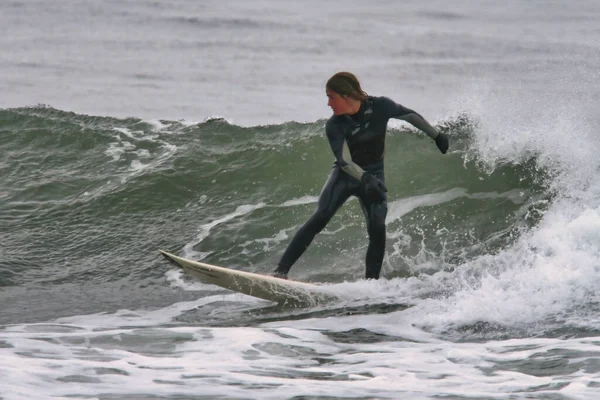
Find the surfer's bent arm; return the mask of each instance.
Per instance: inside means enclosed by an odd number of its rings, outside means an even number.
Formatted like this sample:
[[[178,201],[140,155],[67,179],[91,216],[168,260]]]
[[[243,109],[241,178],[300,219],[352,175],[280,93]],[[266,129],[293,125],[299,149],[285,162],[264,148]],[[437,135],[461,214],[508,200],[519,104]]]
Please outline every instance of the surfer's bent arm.
[[[342,129],[330,120],[326,126],[326,133],[333,153],[341,169],[349,175],[360,181],[364,172],[364,170],[358,165],[352,161],[350,150]]]
[[[381,100],[384,107],[389,118],[394,118],[404,120],[425,133],[434,140],[437,137],[439,133],[427,120],[418,113],[401,105],[386,97],[382,97]]]

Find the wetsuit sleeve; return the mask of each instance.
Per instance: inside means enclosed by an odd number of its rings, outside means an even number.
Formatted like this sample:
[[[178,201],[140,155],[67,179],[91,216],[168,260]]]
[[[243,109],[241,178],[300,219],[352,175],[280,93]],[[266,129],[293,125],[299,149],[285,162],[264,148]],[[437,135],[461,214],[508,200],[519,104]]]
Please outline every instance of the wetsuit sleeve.
[[[435,128],[418,113],[401,105],[386,97],[379,97],[380,103],[384,111],[388,118],[400,119],[406,121],[418,129],[424,132],[434,140],[439,134]]]
[[[331,120],[328,120],[326,127],[326,133],[333,153],[341,169],[349,175],[360,181],[364,172],[363,169],[352,161],[350,150],[343,131],[342,128]]]

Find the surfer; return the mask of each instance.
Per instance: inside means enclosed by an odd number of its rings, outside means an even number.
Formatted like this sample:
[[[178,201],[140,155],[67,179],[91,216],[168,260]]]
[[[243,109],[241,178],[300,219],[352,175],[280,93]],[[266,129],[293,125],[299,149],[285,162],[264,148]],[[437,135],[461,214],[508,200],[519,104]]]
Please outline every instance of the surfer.
[[[286,279],[290,269],[308,247],[316,235],[323,230],[332,217],[351,195],[357,196],[366,219],[369,243],[366,255],[365,279],[378,279],[384,257],[386,236],[385,220],[387,212],[387,188],[385,184],[384,165],[383,160],[386,128],[389,119],[394,118],[406,121],[425,133],[434,140],[436,145],[444,155],[450,146],[448,137],[431,126],[420,114],[397,103],[386,97],[372,97],[363,91],[358,80],[354,74],[347,72],[338,72],[326,82],[326,95],[333,114],[326,124],[326,134],[335,158],[333,168],[320,194],[316,209],[310,218],[297,232],[285,251],[272,275]]]

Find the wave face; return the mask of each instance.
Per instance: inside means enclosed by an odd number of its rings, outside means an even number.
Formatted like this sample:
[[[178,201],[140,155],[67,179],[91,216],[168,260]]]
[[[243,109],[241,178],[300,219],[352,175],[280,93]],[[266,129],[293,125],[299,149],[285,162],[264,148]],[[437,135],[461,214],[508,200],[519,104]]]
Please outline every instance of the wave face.
[[[0,214],[8,229],[2,231],[2,240],[8,250],[2,264],[1,284],[5,287],[33,287],[78,284],[142,286],[162,284],[145,280],[163,275],[166,266],[157,264],[155,249],[183,250],[184,255],[216,264],[262,272],[270,271],[297,228],[309,217],[332,164],[332,155],[323,133],[324,121],[249,127],[235,126],[220,118],[191,125],[175,121],[149,121],[80,115],[45,107],[2,110],[0,117],[2,135],[2,207]],[[485,170],[481,156],[471,149],[474,123],[463,114],[440,125],[453,136],[454,154],[442,157],[429,139],[403,128],[391,129],[386,150],[386,172],[390,194],[387,254],[384,271],[388,278],[414,276],[452,270],[481,257],[491,257],[510,247],[539,222],[556,192],[547,181],[550,170],[539,170],[534,156]],[[348,201],[292,271],[300,279],[338,282],[362,277],[366,235],[364,219],[356,200]]]

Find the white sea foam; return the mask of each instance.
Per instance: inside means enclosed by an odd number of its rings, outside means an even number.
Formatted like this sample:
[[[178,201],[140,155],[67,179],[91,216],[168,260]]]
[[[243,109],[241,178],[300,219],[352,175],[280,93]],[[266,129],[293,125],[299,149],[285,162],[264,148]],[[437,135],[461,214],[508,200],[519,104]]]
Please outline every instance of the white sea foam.
[[[232,396],[274,399],[297,396],[370,397],[395,399],[399,396],[419,399],[434,396],[465,396],[507,399],[506,394],[533,393],[542,397],[556,391],[556,377],[543,372],[545,366],[569,357],[581,365],[562,372],[560,381],[570,383],[560,392],[575,399],[592,399],[596,389],[589,383],[600,378],[598,372],[580,372],[580,368],[598,362],[598,348],[593,339],[513,339],[482,343],[455,343],[442,340],[415,327],[411,315],[401,311],[380,315],[344,316],[272,322],[258,327],[215,328],[159,326],[180,313],[214,300],[208,297],[200,301],[182,303],[153,312],[122,312],[112,315],[86,316],[62,319],[56,323],[7,327],[1,337],[10,347],[1,348],[0,371],[3,377],[2,394],[7,399],[61,397],[78,398],[97,395],[132,396],[195,396]],[[359,340],[336,340],[336,335],[365,329],[382,336],[380,341],[365,344]]]
[[[512,246],[494,254],[487,254],[458,267],[452,273],[441,272],[430,277],[422,277],[432,286],[445,287],[447,295],[416,308],[415,322],[439,331],[449,328],[483,321],[513,327],[538,329],[542,326],[552,326],[552,321],[582,325],[588,329],[597,329],[600,323],[594,318],[583,323],[582,314],[587,315],[588,309],[598,302],[600,290],[600,181],[596,172],[600,169],[600,161],[595,153],[600,141],[594,134],[590,117],[565,102],[577,99],[537,99],[533,107],[514,97],[491,96],[485,91],[475,91],[465,103],[480,120],[471,149],[482,167],[492,169],[504,163],[522,163],[534,156],[538,169],[547,175],[546,182],[554,197],[538,225],[525,232]],[[540,102],[548,106],[542,109],[537,108]],[[507,111],[510,116],[510,124],[505,118]]]
[[[284,207],[294,206],[307,204],[314,203],[318,200],[318,197],[314,196],[303,196],[303,197],[286,201],[280,205]]]

